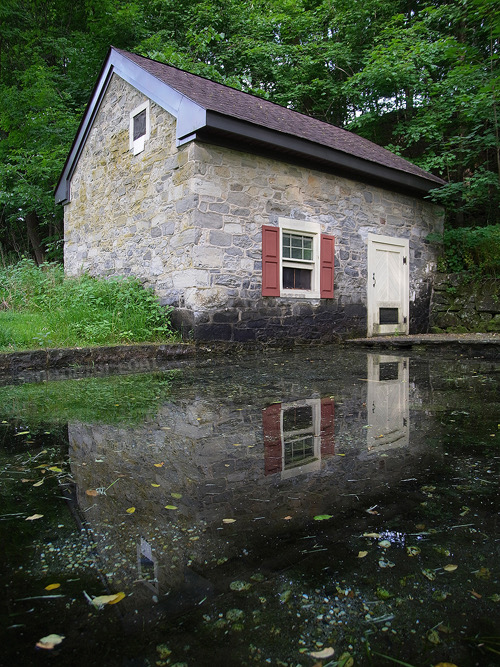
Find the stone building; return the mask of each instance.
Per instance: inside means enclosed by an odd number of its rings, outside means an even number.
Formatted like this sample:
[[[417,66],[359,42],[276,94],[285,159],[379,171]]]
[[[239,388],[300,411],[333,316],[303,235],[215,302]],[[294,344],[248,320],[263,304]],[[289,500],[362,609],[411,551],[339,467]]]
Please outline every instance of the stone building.
[[[196,339],[244,341],[285,340],[331,340],[344,335],[424,331],[427,327],[432,276],[435,270],[436,249],[425,240],[429,233],[441,230],[441,210],[424,198],[431,189],[441,186],[443,181],[373,143],[338,128],[242,92],[134,54],[111,48],[76,136],[56,190],[56,200],[65,207],[65,265],[68,276],[86,271],[94,275],[135,275],[155,291],[163,304],[174,306],[174,323]]]

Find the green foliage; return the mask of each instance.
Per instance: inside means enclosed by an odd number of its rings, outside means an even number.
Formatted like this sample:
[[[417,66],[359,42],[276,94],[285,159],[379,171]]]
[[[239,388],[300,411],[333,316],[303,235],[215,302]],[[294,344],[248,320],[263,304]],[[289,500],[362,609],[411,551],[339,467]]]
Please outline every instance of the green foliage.
[[[132,424],[141,422],[150,415],[155,415],[160,404],[170,395],[173,384],[181,373],[177,369],[163,373],[154,373],[118,376],[102,378],[83,378],[44,383],[25,383],[20,385],[0,387],[0,401],[3,407],[4,418],[16,419],[21,417],[29,429],[35,429],[40,424],[63,424],[73,421],[89,423],[122,424]]]
[[[472,277],[479,276],[491,276],[495,277],[500,275],[500,224],[479,228],[467,228],[451,229],[445,232],[442,239],[443,245],[443,252],[440,262],[439,269],[444,272],[459,272],[466,271],[470,273]]]
[[[16,348],[97,345],[147,341],[160,341],[173,337],[169,319],[170,308],[161,307],[152,291],[144,288],[135,277],[98,279],[85,274],[77,278],[65,278],[62,267],[55,263],[36,266],[32,260],[24,259],[18,263],[0,271],[0,303],[4,312],[0,312],[0,321],[4,324],[0,347]]]

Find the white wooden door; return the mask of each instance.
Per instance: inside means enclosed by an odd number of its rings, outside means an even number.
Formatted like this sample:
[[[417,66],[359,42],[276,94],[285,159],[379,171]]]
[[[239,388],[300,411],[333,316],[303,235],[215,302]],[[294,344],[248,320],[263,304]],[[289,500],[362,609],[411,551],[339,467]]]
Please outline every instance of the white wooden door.
[[[398,333],[408,334],[409,306],[409,240],[369,234],[368,239],[368,279],[367,292],[368,336]]]

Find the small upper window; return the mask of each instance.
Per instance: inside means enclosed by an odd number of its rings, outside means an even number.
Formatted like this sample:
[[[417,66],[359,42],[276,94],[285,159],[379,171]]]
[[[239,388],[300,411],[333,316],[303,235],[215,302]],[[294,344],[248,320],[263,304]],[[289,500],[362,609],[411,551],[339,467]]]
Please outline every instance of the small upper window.
[[[135,108],[130,114],[129,139],[130,150],[133,150],[134,156],[144,150],[145,142],[149,139],[150,131],[149,101],[146,102]]]

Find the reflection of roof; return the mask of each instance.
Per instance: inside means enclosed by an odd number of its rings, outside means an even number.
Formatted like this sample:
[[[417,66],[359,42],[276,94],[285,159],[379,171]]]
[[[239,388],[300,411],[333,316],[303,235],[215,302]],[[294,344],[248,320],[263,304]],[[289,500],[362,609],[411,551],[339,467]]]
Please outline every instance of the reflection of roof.
[[[177,117],[177,138],[179,143],[198,138],[233,146],[236,139],[241,150],[250,149],[254,152],[270,152],[280,159],[298,161],[345,174],[422,195],[445,182],[385,149],[355,134],[260,98],[150,59],[112,47],[109,53],[62,174],[56,195],[59,202],[65,199],[60,190],[64,181],[70,178],[100,101],[109,81],[111,73],[116,73]]]

